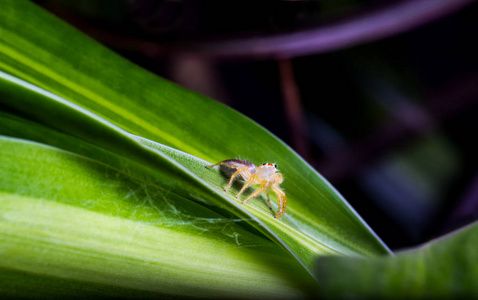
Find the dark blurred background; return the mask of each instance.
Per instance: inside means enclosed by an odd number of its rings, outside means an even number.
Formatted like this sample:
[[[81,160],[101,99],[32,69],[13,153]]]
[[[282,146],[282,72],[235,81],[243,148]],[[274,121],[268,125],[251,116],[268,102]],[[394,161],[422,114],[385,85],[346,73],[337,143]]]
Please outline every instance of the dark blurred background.
[[[35,2],[133,62],[159,75],[230,106],[262,125],[291,146],[336,187],[390,248],[396,250],[416,245],[478,219],[478,147],[475,140],[478,121],[478,47],[477,42],[478,4],[470,0],[355,1],[351,0],[246,1],[168,0],[91,0],[71,1],[37,0]]]

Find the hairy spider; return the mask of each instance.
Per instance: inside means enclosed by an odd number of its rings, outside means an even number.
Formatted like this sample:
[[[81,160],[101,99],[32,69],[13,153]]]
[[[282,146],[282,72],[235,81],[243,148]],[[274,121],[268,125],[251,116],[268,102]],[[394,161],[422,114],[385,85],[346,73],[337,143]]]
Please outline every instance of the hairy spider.
[[[227,191],[231,186],[235,178],[239,176],[246,181],[239,193],[237,194],[236,199],[252,184],[260,184],[259,188],[245,199],[242,203],[243,204],[249,200],[261,194],[265,190],[266,192],[268,205],[270,209],[272,209],[269,197],[269,191],[273,190],[276,194],[278,201],[278,209],[275,218],[282,216],[285,213],[286,209],[287,198],[284,191],[278,187],[283,181],[283,177],[281,173],[276,173],[277,169],[277,164],[265,163],[258,167],[257,167],[252,163],[244,160],[236,159],[228,159],[206,167],[208,169],[213,167],[219,165],[222,170],[230,175],[232,174],[229,183],[223,191]]]

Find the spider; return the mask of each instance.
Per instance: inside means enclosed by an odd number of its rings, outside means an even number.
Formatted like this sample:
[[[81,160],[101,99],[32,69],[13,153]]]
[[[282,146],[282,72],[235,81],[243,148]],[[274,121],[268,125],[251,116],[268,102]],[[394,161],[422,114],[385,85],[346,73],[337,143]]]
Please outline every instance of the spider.
[[[272,190],[276,193],[278,201],[278,209],[275,218],[282,216],[285,213],[286,209],[287,198],[284,191],[278,187],[283,181],[283,177],[281,173],[277,173],[277,164],[265,163],[258,167],[257,167],[252,163],[244,160],[236,159],[228,159],[206,167],[206,169],[219,165],[222,170],[227,173],[232,174],[229,183],[223,191],[227,191],[231,186],[235,178],[239,176],[246,181],[242,188],[235,198],[237,199],[251,184],[260,184],[259,188],[245,199],[242,203],[243,205],[249,200],[261,194],[265,190],[266,192],[268,205],[270,209],[272,209],[269,197],[270,190]]]

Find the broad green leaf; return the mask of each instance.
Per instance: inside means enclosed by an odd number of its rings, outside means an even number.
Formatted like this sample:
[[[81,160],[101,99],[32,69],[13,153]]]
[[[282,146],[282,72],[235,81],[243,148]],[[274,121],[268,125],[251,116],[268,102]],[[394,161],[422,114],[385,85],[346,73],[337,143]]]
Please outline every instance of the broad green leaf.
[[[300,228],[298,221],[285,216],[278,220],[274,219],[270,211],[265,207],[263,202],[256,202],[252,205],[240,206],[231,195],[227,196],[221,191],[225,183],[217,172],[211,172],[204,169],[207,162],[168,147],[131,135],[101,118],[88,112],[65,100],[5,74],[0,74],[1,79],[0,84],[5,104],[18,113],[24,114],[33,119],[63,131],[117,154],[121,157],[126,157],[149,167],[145,171],[158,181],[162,181],[167,188],[185,197],[192,197],[203,201],[207,199],[219,206],[230,204],[228,208],[240,216],[250,221],[266,234],[290,251],[309,269],[316,254],[361,253],[361,249],[329,239],[324,244],[325,237],[315,237],[304,233],[304,227]],[[68,149],[104,162],[104,155],[100,158],[95,157],[96,152],[80,153],[80,149],[70,149]],[[52,119],[44,114],[46,109],[50,115],[62,115],[59,119]],[[118,162],[110,162],[119,168]],[[55,141],[57,146],[62,146]]]
[[[229,219],[162,188],[160,184],[144,177],[135,177],[84,157],[52,147],[13,138],[0,137],[0,176],[2,180],[0,195],[0,294],[19,297],[72,296],[102,295],[113,296],[157,297],[163,295],[218,297],[301,297],[311,293],[312,279],[296,260],[263,236],[254,234],[240,226],[242,220]]]
[[[318,278],[321,285],[321,293],[324,298],[336,299],[341,298],[352,299],[384,299],[388,298],[397,299],[444,299],[473,299],[478,297],[478,253],[477,249],[478,241],[478,225],[475,221],[473,225],[423,245],[415,249],[401,252],[394,256],[370,258],[332,257],[319,258],[317,262]]]
[[[264,129],[238,113],[216,102],[189,91],[140,69],[79,33],[29,2],[8,0],[4,1],[0,15],[0,69],[53,93],[49,93],[2,74],[2,105],[17,114],[31,119],[38,123],[85,141],[90,144],[140,165],[153,178],[162,179],[164,184],[189,200],[200,201],[206,199],[249,221],[260,230],[291,251],[310,272],[315,256],[323,254],[370,255],[389,253],[387,249],[364,222],[337,192],[316,172],[288,147]],[[277,220],[273,219],[264,202],[257,199],[242,207],[232,196],[236,190],[226,195],[222,191],[225,181],[216,170],[203,170],[204,161],[213,162],[239,157],[256,163],[276,162],[285,177],[284,188],[288,196],[288,207],[286,215]],[[177,156],[178,150],[191,154]],[[181,193],[181,187],[189,187]],[[97,155],[95,150],[88,155]]]

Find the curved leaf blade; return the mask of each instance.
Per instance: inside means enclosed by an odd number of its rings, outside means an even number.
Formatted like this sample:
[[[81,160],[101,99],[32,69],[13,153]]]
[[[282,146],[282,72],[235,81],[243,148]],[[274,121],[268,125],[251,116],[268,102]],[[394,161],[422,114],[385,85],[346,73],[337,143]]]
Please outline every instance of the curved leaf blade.
[[[40,275],[80,285],[80,291],[87,293],[99,286],[120,286],[137,295],[172,295],[218,297],[260,297],[301,296],[313,286],[310,276],[296,264],[295,260],[264,237],[255,235],[244,229],[234,220],[228,219],[162,188],[156,183],[135,178],[92,160],[61,150],[22,140],[0,137],[0,175],[3,179],[0,189],[0,269],[9,271],[0,275],[0,279],[11,273],[31,274],[28,278]],[[22,289],[12,290],[12,286],[1,284],[0,291],[4,294],[22,295]],[[65,295],[66,290],[48,291],[42,288],[34,296],[54,292]]]
[[[158,160],[175,175],[178,182],[185,181],[184,175],[192,176],[187,168],[170,160],[154,149],[145,149],[133,143],[123,130],[191,154],[201,159],[214,162],[229,158],[242,157],[259,164],[266,161],[277,162],[286,179],[283,184],[289,199],[289,206],[285,217],[263,226],[262,230],[284,233],[281,238],[309,269],[313,265],[314,256],[326,253],[340,253],[350,255],[372,255],[389,253],[386,247],[334,188],[288,147],[267,131],[238,113],[205,97],[186,90],[142,70],[114,54],[27,1],[5,1],[4,9],[0,10],[0,68],[78,105],[75,109],[88,112],[104,121],[114,123],[105,132],[108,143],[110,138],[121,140],[125,149],[113,147],[113,144],[102,143],[97,145],[110,151],[130,155],[143,164]],[[77,134],[81,128],[74,128],[68,119],[51,119],[48,114],[32,111],[29,106],[16,107],[28,116],[37,113],[38,120],[60,130],[68,128],[67,134]],[[197,179],[210,176],[206,173],[200,173],[190,182],[201,192],[194,197],[207,197],[209,191],[216,200],[225,199],[229,207],[235,207],[229,195],[222,195],[221,189],[210,189]],[[261,202],[240,209],[237,213],[251,216],[247,209],[252,209]],[[48,104],[45,109],[61,112],[66,108]],[[85,132],[82,138],[98,141],[98,137]],[[260,221],[267,222],[269,216],[259,214]],[[215,183],[221,182],[217,173]],[[68,36],[68,44],[63,42]],[[17,105],[10,101],[8,105]]]
[[[278,220],[273,218],[269,209],[264,210],[263,202],[255,202],[251,205],[240,206],[237,199],[222,192],[222,188],[218,183],[223,183],[224,179],[220,177],[219,172],[211,172],[203,169],[208,163],[192,156],[162,145],[129,134],[105,120],[81,109],[65,100],[8,75],[0,73],[0,85],[6,103],[10,108],[55,128],[68,131],[72,135],[124,157],[128,157],[148,166],[150,175],[154,177],[160,176],[169,188],[178,193],[187,185],[196,185],[195,189],[187,189],[186,194],[191,196],[190,192],[194,190],[193,197],[203,200],[207,199],[219,206],[224,206],[233,212],[238,213],[250,220],[262,231],[270,236],[285,247],[303,263],[308,270],[317,254],[336,254],[340,253],[352,255],[363,254],[362,249],[352,247],[348,244],[333,239],[325,233],[320,236],[311,236],[308,232],[304,232],[304,227],[297,223],[297,219],[292,219],[287,215]],[[63,115],[61,119],[51,119],[43,115],[46,108],[53,115]],[[95,136],[91,136],[90,132],[95,132]],[[207,189],[212,193],[208,194]]]
[[[320,294],[325,299],[368,299],[372,298],[389,299],[472,299],[478,297],[478,267],[476,263],[478,259],[478,225],[475,221],[475,224],[442,238],[430,242],[415,249],[401,252],[394,256],[370,258],[330,257],[319,258],[317,262],[318,276],[321,287]]]

